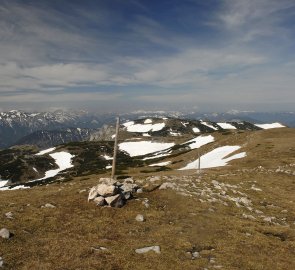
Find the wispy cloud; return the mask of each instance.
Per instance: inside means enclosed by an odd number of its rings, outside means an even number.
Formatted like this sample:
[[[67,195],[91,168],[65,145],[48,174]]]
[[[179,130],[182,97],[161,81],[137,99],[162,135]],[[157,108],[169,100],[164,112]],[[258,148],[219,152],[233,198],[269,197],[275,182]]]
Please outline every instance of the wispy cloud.
[[[163,104],[170,100],[171,104],[179,102],[186,103],[195,98],[200,102],[211,102],[215,104],[230,104],[239,102],[287,102],[293,95],[293,86],[295,82],[293,50],[295,46],[294,30],[291,23],[295,10],[294,0],[253,0],[249,1],[237,0],[224,0],[214,5],[195,0],[185,1],[177,5],[170,2],[162,5],[138,0],[116,1],[117,9],[107,1],[86,1],[82,5],[72,1],[65,1],[57,5],[45,0],[26,3],[16,0],[3,0],[0,5],[0,106],[21,100],[34,102],[67,100],[67,102],[81,100],[87,105],[88,100],[104,101],[108,98],[113,101],[117,99],[117,105],[124,99],[137,100],[142,102]]]

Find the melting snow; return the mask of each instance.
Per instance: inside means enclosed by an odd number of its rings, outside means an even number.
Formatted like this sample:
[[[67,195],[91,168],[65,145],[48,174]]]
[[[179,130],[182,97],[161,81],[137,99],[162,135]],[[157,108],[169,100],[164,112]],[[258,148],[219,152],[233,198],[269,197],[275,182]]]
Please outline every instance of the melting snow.
[[[153,131],[152,132],[161,130],[165,127],[165,123],[159,123],[155,124],[136,124],[128,125],[127,127],[127,131],[130,132],[134,132],[145,133],[151,131]]]
[[[186,144],[189,143],[189,147],[192,149],[195,149],[207,144],[214,141],[214,137],[211,135],[207,135],[209,136],[198,136],[198,137],[188,141],[182,144]]]
[[[38,171],[34,166],[33,169],[35,172],[39,172]]]
[[[226,158],[226,156],[227,156],[241,148],[240,146],[222,146],[224,147],[219,147],[208,153],[202,156],[201,155],[201,160],[200,165],[201,163],[201,169],[208,168],[218,167],[222,166],[226,166],[228,162],[235,159],[242,158],[246,156],[246,153],[244,152],[237,154],[234,155]],[[179,169],[182,170],[193,169],[197,169],[198,167],[199,160],[197,159],[198,160],[192,162],[188,164],[183,168]]]
[[[19,185],[11,188],[7,187],[4,187],[0,188],[1,191],[12,190],[25,189],[29,189],[30,187],[29,186]]]
[[[235,129],[237,128],[232,125],[228,123],[216,123],[223,129]]]
[[[148,165],[151,166],[165,166],[171,164],[171,161],[166,161],[168,162],[164,162]]]
[[[72,162],[71,164],[72,159],[74,156],[69,153],[65,152],[57,152],[49,155],[54,159],[55,159],[55,162],[59,168],[58,169],[50,170],[46,172],[45,173],[45,177],[30,181],[31,182],[42,180],[56,176],[58,173],[69,168],[73,167]]]
[[[263,129],[268,129],[277,128],[281,128],[285,127],[285,126],[277,122],[276,123],[266,124],[256,124],[254,125]]]
[[[40,156],[38,155],[43,155],[47,153],[49,153],[55,150],[57,148],[54,147],[52,148],[46,149],[41,151],[36,154],[36,155]]]
[[[191,129],[194,131],[192,132],[199,133],[200,131],[200,129],[196,127],[195,127]]]
[[[120,144],[119,145],[119,149],[128,153],[131,157],[133,156],[137,156],[144,155],[163,150],[171,147],[175,145],[174,143],[159,143],[148,141],[141,141],[137,142],[124,142]]]

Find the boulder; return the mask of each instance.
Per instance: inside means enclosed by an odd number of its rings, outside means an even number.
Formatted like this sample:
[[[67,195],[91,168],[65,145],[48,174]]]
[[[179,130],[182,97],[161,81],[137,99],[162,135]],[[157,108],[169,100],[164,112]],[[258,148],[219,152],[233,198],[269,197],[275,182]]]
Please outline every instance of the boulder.
[[[125,203],[125,199],[123,198],[122,194],[118,194],[113,196],[107,197],[106,196],[105,200],[109,206],[114,207],[118,207],[118,208],[122,207]]]
[[[9,239],[12,235],[8,229],[4,228],[3,227],[0,231],[0,237],[4,238],[5,239]]]
[[[160,247],[158,246],[148,246],[150,247],[145,247],[137,249],[134,251],[138,254],[141,254],[146,253],[150,251],[153,251],[158,254],[162,253],[160,251]]]
[[[111,178],[100,178],[99,181],[100,184],[110,185],[114,185],[118,182],[117,181]]]
[[[101,196],[97,197],[93,200],[96,204],[98,206],[104,206],[106,202],[105,203],[105,198]]]

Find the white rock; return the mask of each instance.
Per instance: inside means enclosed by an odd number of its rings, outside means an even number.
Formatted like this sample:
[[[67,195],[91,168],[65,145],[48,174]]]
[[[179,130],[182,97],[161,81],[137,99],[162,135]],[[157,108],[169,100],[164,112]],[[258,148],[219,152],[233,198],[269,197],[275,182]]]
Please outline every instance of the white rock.
[[[2,268],[4,266],[4,262],[2,257],[0,257],[0,267]]]
[[[109,206],[116,207],[122,207],[125,203],[125,202],[121,194],[118,194],[113,196],[107,197],[106,196],[105,200]]]
[[[13,219],[13,213],[12,212],[8,212],[6,213],[5,214],[6,218],[11,219]]]
[[[0,237],[1,237],[5,239],[9,239],[11,236],[11,234],[8,229],[4,228],[3,227],[0,231]]]
[[[47,203],[42,207],[49,208],[55,208],[57,207],[49,203]]]
[[[162,253],[160,251],[160,247],[158,246],[151,246],[149,247],[145,247],[137,249],[134,251],[138,254],[141,254],[146,253],[150,251],[153,251],[158,254]]]
[[[120,189],[124,192],[135,192],[138,186],[136,184],[128,183],[124,183],[124,184],[120,186]]]
[[[136,192],[139,193],[143,193],[143,189],[141,188],[139,188],[139,190],[138,188]]]
[[[135,219],[137,220],[135,221],[141,222],[145,221],[145,219],[143,215],[139,214],[138,214]]]
[[[97,197],[93,200],[96,204],[98,206],[104,206],[105,204],[105,198],[101,196],[100,196],[98,197]]]

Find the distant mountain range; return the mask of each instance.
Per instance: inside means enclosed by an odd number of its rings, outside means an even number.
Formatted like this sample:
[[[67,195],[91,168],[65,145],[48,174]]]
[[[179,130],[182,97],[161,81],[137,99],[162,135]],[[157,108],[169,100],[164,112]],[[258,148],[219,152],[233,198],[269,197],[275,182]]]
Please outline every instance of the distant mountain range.
[[[13,110],[8,112],[0,112],[0,149],[16,145],[32,144],[40,148],[44,148],[64,143],[77,141],[100,140],[110,140],[114,132],[114,128],[111,126],[115,123],[116,114],[95,114],[84,111],[72,112],[67,112],[59,110],[54,112],[26,112]],[[295,113],[291,112],[273,113],[262,113],[239,111],[234,110],[224,113],[206,113],[188,112],[166,111],[138,111],[120,115],[122,121],[138,119],[145,119],[149,117],[159,118],[164,117],[180,118],[193,120],[202,119],[216,122],[225,121],[234,122],[245,121],[253,123],[279,122],[290,127],[295,127]]]

